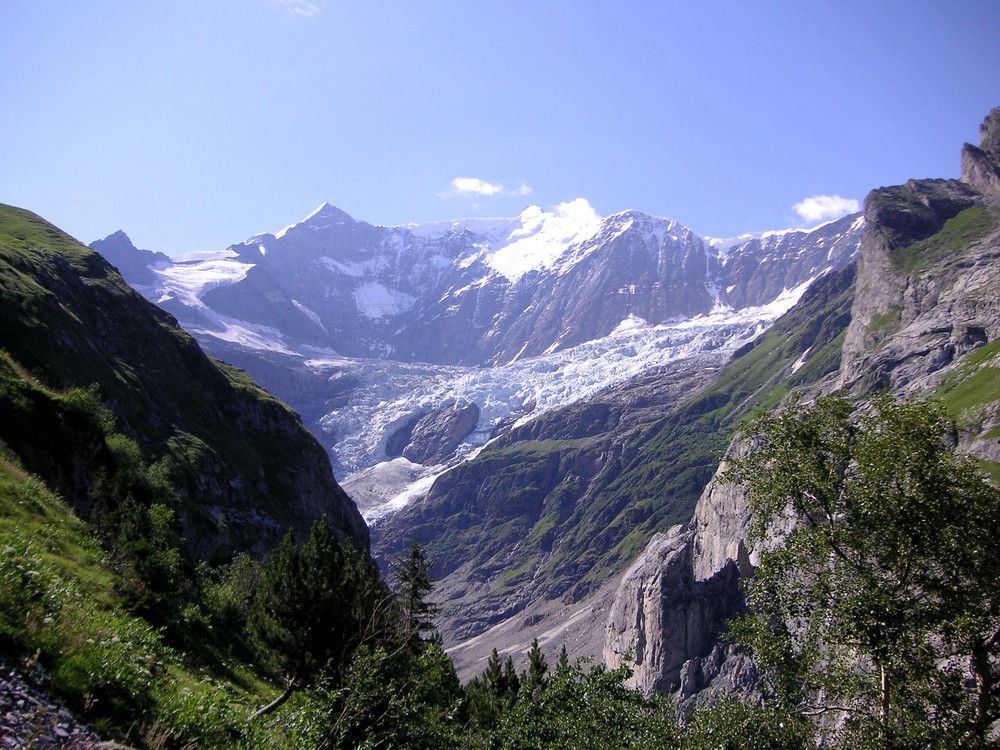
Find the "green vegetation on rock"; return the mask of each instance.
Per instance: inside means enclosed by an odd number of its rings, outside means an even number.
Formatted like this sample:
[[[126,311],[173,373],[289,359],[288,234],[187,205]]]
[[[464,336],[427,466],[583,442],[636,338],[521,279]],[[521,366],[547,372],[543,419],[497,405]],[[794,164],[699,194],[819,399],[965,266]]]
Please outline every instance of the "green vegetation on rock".
[[[826,744],[837,747],[985,747],[994,721],[1000,719],[995,697],[1000,640],[1000,597],[996,584],[1000,566],[996,537],[1000,529],[1000,493],[979,470],[975,460],[948,447],[954,430],[940,405],[895,401],[883,395],[852,416],[855,407],[840,398],[825,397],[809,408],[793,406],[781,412],[762,414],[745,428],[756,449],[733,460],[729,480],[747,485],[753,515],[751,542],[764,544],[754,578],[747,583],[751,613],[736,625],[736,633],[771,680],[771,699],[792,713],[814,718]]]
[[[757,340],[738,351],[707,387],[677,403],[665,400],[645,425],[617,429],[613,396],[605,396],[547,414],[483,451],[476,459],[441,476],[424,502],[403,510],[374,530],[377,550],[384,555],[396,554],[413,534],[427,545],[436,562],[435,573],[440,578],[466,564],[478,581],[492,580],[495,594],[500,598],[516,586],[532,585],[540,597],[579,599],[636,558],[654,533],[687,521],[740,422],[755,410],[777,405],[791,387],[815,383],[837,370],[852,297],[853,267],[818,281],[797,306]]]
[[[918,275],[927,267],[975,243],[996,229],[1000,221],[1000,207],[984,208],[976,206],[964,210],[946,221],[940,231],[928,238],[911,244],[892,253],[890,257],[897,270],[910,275]]]

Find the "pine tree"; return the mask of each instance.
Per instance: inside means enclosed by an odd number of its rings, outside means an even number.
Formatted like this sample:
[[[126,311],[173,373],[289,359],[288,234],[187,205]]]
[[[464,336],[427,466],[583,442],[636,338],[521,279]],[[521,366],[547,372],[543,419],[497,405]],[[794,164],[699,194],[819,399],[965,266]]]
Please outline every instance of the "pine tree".
[[[343,671],[354,648],[373,637],[384,594],[373,567],[358,559],[352,549],[341,546],[325,518],[314,523],[308,542],[301,548],[297,547],[291,531],[275,549],[261,570],[260,595],[252,618],[255,635],[271,655],[288,686],[276,704],[265,708],[272,711],[298,687],[311,685],[324,673],[337,679]]]
[[[561,647],[557,665],[558,670],[565,670],[570,668],[570,662],[566,645],[564,643]]]
[[[528,655],[529,661],[528,668],[524,675],[522,682],[523,687],[528,690],[531,694],[537,694],[544,687],[546,680],[546,675],[548,668],[544,655],[539,646],[537,638],[534,638]]]
[[[436,630],[432,620],[440,611],[440,607],[427,599],[433,590],[433,579],[429,573],[430,567],[424,547],[414,538],[406,551],[395,559],[392,566],[392,573],[395,583],[397,605],[402,616],[404,632],[413,636],[425,637]]]

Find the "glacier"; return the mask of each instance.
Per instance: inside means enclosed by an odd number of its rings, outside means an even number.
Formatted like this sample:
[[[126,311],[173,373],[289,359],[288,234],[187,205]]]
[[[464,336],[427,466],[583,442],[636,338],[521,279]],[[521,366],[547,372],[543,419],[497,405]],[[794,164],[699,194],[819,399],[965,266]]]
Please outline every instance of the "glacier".
[[[261,382],[282,367],[293,376],[272,378],[274,394],[297,407],[330,456],[337,477],[371,524],[426,493],[439,474],[477,455],[499,432],[659,368],[719,365],[794,305],[817,276],[847,264],[856,251],[863,219],[854,216],[811,230],[781,230],[725,239],[702,238],[676,222],[629,210],[602,219],[582,197],[546,210],[530,205],[514,218],[478,218],[387,227],[368,225],[325,203],[302,221],[273,234],[258,234],[221,252],[192,254],[155,262],[141,282],[127,278],[140,292],[169,311],[215,357],[235,360]],[[387,442],[401,429],[433,411],[472,404],[478,408],[477,424],[443,464],[424,466],[387,453]],[[449,335],[455,341],[447,363],[429,359]],[[310,383],[304,392],[280,390],[304,379]],[[555,328],[548,308],[568,311]]]

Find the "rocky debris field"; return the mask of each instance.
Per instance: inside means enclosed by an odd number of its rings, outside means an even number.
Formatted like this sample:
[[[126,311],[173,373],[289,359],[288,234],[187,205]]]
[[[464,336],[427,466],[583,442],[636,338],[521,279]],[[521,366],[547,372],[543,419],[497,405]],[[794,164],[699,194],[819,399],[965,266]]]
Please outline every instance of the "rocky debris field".
[[[69,711],[54,701],[48,693],[48,677],[40,666],[33,662],[25,666],[12,657],[0,654],[0,748],[31,748],[35,750],[113,748],[118,746],[110,743],[102,743],[93,728],[76,721]]]

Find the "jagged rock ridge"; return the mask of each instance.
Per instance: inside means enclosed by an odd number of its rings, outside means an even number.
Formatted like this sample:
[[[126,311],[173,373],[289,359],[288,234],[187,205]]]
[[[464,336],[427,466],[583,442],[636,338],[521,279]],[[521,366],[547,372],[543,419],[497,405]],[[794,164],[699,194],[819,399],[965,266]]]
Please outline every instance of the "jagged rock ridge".
[[[326,204],[301,223],[275,235],[259,235],[220,254],[167,261],[144,251],[123,252],[121,233],[91,245],[120,264],[127,278],[204,342],[213,340],[221,347],[304,353],[319,350],[354,358],[386,358],[404,362],[475,365],[500,364],[566,348],[606,336],[624,321],[634,317],[650,324],[707,314],[720,305],[737,309],[771,303],[784,292],[849,262],[856,248],[858,228],[852,216],[816,230],[773,233],[714,245],[673,221],[630,211],[582,224],[530,207],[513,219],[471,220],[441,224],[380,227],[361,222]]]
[[[983,126],[981,147],[964,146],[962,180],[920,180],[871,192],[865,203],[866,223],[848,324],[837,350],[838,369],[809,387],[808,394],[816,395],[840,389],[859,399],[886,387],[897,394],[937,395],[960,423],[963,446],[989,461],[1000,462],[1000,441],[995,434],[1000,421],[1000,393],[995,386],[1000,367],[1000,207],[996,178],[1000,171],[1000,107],[991,112]],[[700,616],[706,605],[697,588],[734,569],[747,576],[755,557],[744,541],[749,510],[741,489],[715,479],[706,487],[690,524],[654,541],[618,589],[607,629],[604,658],[611,665],[622,662],[631,643],[658,644],[632,659],[636,684],[648,689],[681,689],[680,700],[689,700],[696,690],[740,683],[732,675],[748,668],[742,658],[711,642],[680,643],[658,624]],[[671,586],[661,586],[649,597],[652,581],[670,579]],[[683,676],[700,675],[696,685],[683,685]],[[688,595],[675,596],[689,575]],[[742,450],[737,442],[729,450]]]

